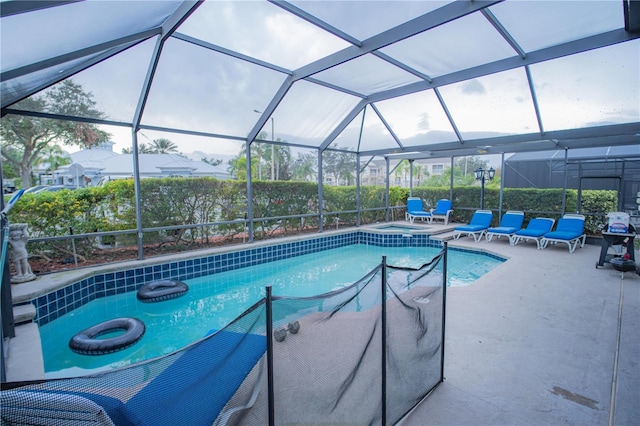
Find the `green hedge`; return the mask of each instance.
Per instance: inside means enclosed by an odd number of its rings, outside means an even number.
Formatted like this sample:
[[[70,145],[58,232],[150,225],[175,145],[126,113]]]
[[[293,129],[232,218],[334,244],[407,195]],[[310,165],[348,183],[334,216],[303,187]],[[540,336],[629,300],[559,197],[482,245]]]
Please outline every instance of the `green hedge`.
[[[136,221],[133,180],[115,180],[102,187],[24,195],[8,215],[11,223],[28,223],[31,237],[47,237],[68,235],[71,227],[76,234],[136,229]],[[156,228],[237,220],[245,217],[247,205],[246,181],[222,181],[211,178],[186,179],[167,178],[163,179],[142,179],[141,184],[141,215],[144,228]],[[262,181],[254,183],[252,190],[254,219],[310,214],[314,215],[304,218],[264,219],[255,222],[256,238],[265,238],[272,235],[318,228],[317,184],[313,183],[280,181],[275,182]],[[562,208],[562,189],[504,189],[502,210],[524,210],[528,218],[538,216],[558,218]],[[178,230],[161,230],[145,233],[143,241],[153,243],[182,241],[191,242],[221,235],[230,238],[244,231],[243,223],[233,223],[214,227],[196,227]],[[325,186],[323,190],[324,200],[325,226],[355,224],[356,213],[326,213],[356,210],[356,188]],[[586,231],[593,233],[606,222],[606,213],[617,210],[617,191],[582,191],[582,210],[587,216]],[[361,188],[360,201],[362,210],[382,208],[361,213],[361,223],[372,223],[385,220],[385,187],[366,186]],[[454,222],[468,222],[479,205],[480,189],[476,187],[455,187],[453,193]],[[428,206],[435,206],[438,199],[451,197],[449,188],[415,188],[412,195],[422,198]],[[405,207],[409,189],[392,187],[390,191],[390,206]],[[497,211],[499,203],[499,190],[485,188],[485,208]],[[568,190],[565,212],[577,212],[577,190]],[[134,243],[136,236],[118,236],[121,243]],[[395,210],[392,219],[404,218],[404,210]],[[500,221],[496,213],[494,222]]]

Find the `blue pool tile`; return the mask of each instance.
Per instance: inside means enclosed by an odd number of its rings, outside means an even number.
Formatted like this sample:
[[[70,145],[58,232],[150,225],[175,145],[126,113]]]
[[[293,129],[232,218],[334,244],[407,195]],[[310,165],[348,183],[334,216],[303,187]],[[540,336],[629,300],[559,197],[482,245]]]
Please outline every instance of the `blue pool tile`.
[[[40,306],[37,311],[37,319],[40,320],[48,315],[48,306],[46,305],[42,305],[44,306]]]
[[[201,258],[196,258],[112,273],[98,274],[34,300],[38,314],[38,322],[52,320],[58,317],[62,311],[69,311],[94,299],[114,294],[120,294],[126,291],[135,291],[145,283],[155,280],[175,278],[185,280],[210,274],[229,271],[240,268],[278,260],[282,260],[301,255],[354,244],[365,244],[379,246],[402,247],[428,247],[443,248],[442,242],[430,239],[428,235],[413,235],[407,238],[397,234],[378,234],[361,231],[340,235],[314,238],[310,240],[290,242],[223,253]],[[504,261],[502,257],[486,254],[487,256]],[[478,253],[473,250],[459,249],[463,251]]]

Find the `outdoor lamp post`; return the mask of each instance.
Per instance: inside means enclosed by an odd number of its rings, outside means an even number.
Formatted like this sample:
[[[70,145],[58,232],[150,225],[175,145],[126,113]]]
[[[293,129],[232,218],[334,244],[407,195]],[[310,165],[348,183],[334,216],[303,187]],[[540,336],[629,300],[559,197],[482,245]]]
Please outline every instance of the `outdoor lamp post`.
[[[485,178],[488,178],[489,181],[493,179],[495,175],[495,170],[492,166],[489,170],[485,170],[482,168],[475,169],[474,173],[475,179],[481,181],[480,208],[482,211],[484,208],[484,196]]]
[[[275,144],[271,143],[271,153],[272,157],[271,162],[271,180],[275,180]],[[271,130],[272,142],[275,141],[274,136],[274,118],[270,116],[271,122]],[[254,112],[262,114],[264,112],[257,110],[254,109]]]

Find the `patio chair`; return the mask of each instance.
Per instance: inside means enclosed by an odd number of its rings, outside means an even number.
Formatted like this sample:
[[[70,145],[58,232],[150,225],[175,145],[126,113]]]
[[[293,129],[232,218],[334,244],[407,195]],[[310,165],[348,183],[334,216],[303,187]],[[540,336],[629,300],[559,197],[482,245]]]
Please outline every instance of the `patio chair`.
[[[466,225],[456,226],[454,229],[455,233],[453,238],[458,239],[462,235],[473,236],[475,242],[479,242],[482,237],[490,226],[493,217],[491,210],[477,210],[473,215],[470,223]]]
[[[450,219],[453,212],[452,206],[452,202],[447,199],[440,199],[437,203],[436,208],[430,210],[431,216],[430,223],[437,219],[441,219],[444,221],[444,225],[447,225]]]
[[[555,229],[557,230],[546,233],[541,240],[540,245],[542,249],[546,248],[549,244],[565,243],[568,245],[570,253],[574,252],[579,242],[581,247],[584,246],[586,238],[584,231],[585,216],[577,214],[566,214],[561,218],[559,219]]]
[[[555,219],[539,217],[530,220],[526,228],[517,231],[512,235],[510,237],[510,245],[516,245],[523,240],[526,242],[531,239],[535,241],[538,249],[541,249],[541,240],[546,233],[550,232],[555,223]]]
[[[494,234],[498,240],[502,236],[507,236],[511,242],[511,235],[521,229],[524,219],[524,211],[508,211],[503,215],[498,227],[488,228],[486,235],[487,242],[490,242]]]
[[[80,395],[48,392],[11,390],[0,392],[0,403],[3,407],[2,424],[6,421],[10,424],[68,424],[106,426],[114,426],[114,422],[102,407],[95,402]]]
[[[418,218],[424,221],[426,219],[429,224],[431,222],[432,212],[424,210],[423,203],[422,199],[418,197],[409,197],[407,200],[407,206],[406,219],[413,223],[416,218]]]

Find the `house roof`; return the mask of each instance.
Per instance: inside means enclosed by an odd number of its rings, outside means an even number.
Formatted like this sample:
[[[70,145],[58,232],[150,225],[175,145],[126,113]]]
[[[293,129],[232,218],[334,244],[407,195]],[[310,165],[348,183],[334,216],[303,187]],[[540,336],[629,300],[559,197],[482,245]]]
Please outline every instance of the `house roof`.
[[[177,154],[151,154],[143,153],[138,155],[139,168],[140,176],[160,176],[170,172],[177,174],[184,173],[188,176],[208,176],[226,179],[232,178],[222,165],[214,166],[201,161],[192,161]],[[70,155],[74,164],[79,164],[86,169],[91,168],[99,170],[102,175],[115,175],[120,176],[133,175],[133,154],[121,154],[98,148],[80,151]]]

